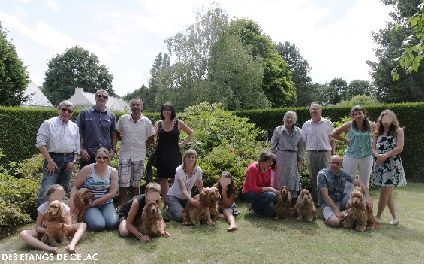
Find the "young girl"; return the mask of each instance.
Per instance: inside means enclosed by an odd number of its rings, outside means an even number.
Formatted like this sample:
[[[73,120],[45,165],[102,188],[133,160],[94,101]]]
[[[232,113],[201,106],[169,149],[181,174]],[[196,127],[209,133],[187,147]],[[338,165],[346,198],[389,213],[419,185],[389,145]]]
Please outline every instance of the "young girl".
[[[235,202],[236,196],[237,198],[237,193],[234,182],[231,175],[228,171],[223,171],[219,180],[214,186],[217,187],[221,196],[221,199],[219,203],[219,211],[223,214],[225,219],[230,225],[226,230],[230,232],[237,230],[237,226],[235,222],[235,215],[238,215],[238,212],[236,208]]]
[[[25,241],[26,243],[32,247],[53,253],[58,253],[58,247],[52,247],[44,243],[40,240],[46,231],[46,226],[43,222],[43,217],[47,212],[49,208],[50,203],[56,200],[61,201],[64,209],[65,215],[66,223],[63,227],[63,229],[69,233],[74,233],[73,239],[70,243],[65,249],[68,253],[75,253],[75,249],[76,245],[81,238],[86,229],[86,224],[82,223],[72,224],[69,207],[62,202],[65,197],[65,193],[64,188],[58,184],[54,184],[48,188],[45,195],[47,201],[42,204],[38,207],[38,216],[36,221],[36,225],[35,229],[31,230],[23,230],[20,234],[21,239]],[[62,228],[58,222],[57,228]]]

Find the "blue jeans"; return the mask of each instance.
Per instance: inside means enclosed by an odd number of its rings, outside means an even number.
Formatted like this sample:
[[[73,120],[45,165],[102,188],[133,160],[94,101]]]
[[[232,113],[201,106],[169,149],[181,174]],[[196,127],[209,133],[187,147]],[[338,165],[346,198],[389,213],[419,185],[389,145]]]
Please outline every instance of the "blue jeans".
[[[72,171],[65,171],[66,167],[68,163],[74,160],[73,154],[68,154],[67,156],[59,155],[51,155],[52,160],[53,159],[57,166],[53,173],[48,173],[47,168],[47,160],[44,161],[43,172],[43,176],[40,183],[40,187],[38,197],[38,205],[42,204],[46,201],[45,192],[51,185],[56,184],[61,184],[64,188],[66,193],[69,193],[70,187],[70,180]]]
[[[272,192],[262,192],[260,193],[248,192],[244,194],[246,200],[250,203],[251,203],[253,209],[257,215],[267,217],[275,217],[276,214],[274,205],[276,194]]]
[[[113,202],[102,204],[94,207],[88,208],[84,214],[84,221],[86,222],[88,230],[97,231],[101,231],[105,229],[110,229],[114,228],[118,225],[119,221],[119,217],[115,210]]]
[[[167,212],[167,216],[171,219],[175,221],[180,222],[182,221],[182,211],[184,207],[186,207],[188,200],[186,199],[180,199],[174,196],[167,195],[166,198],[166,202],[168,207]]]

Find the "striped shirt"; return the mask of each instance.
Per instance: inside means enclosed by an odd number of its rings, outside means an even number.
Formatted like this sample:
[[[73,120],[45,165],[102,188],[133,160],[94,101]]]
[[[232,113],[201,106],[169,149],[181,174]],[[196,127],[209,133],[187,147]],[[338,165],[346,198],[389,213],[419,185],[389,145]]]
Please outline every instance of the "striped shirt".
[[[111,174],[112,168],[108,165],[107,170],[106,177],[102,178],[96,175],[95,170],[94,163],[89,165],[90,167],[90,172],[85,181],[83,185],[83,187],[89,189],[90,191],[94,196],[95,200],[103,196],[109,192],[109,190],[111,182]],[[107,201],[106,200],[105,204],[114,201],[111,199]]]

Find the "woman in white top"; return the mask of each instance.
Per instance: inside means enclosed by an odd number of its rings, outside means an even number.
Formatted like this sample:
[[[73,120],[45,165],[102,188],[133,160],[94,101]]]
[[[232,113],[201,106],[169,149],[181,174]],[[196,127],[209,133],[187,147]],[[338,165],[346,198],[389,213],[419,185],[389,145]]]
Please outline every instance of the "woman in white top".
[[[199,202],[191,197],[191,190],[195,183],[198,190],[203,190],[202,170],[197,165],[197,151],[190,149],[185,152],[183,156],[183,164],[177,167],[174,182],[168,191],[167,194],[166,200],[168,208],[167,211],[167,216],[172,219],[178,222],[182,222],[182,211],[184,207],[186,207],[189,202],[195,206],[200,206]]]

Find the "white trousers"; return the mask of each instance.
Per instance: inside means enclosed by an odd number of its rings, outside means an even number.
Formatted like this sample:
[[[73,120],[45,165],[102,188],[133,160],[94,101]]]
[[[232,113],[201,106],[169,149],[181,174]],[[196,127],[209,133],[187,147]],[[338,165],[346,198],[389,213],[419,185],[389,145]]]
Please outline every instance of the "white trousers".
[[[369,181],[370,175],[372,171],[373,162],[373,158],[372,155],[366,157],[361,159],[358,159],[345,155],[343,161],[343,170],[350,174],[354,179],[358,177],[358,171],[359,173],[359,180],[362,184],[368,188],[369,186]]]

